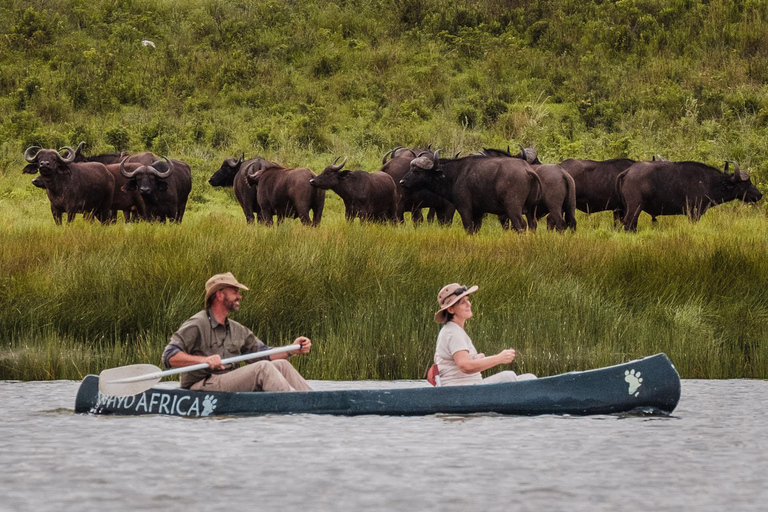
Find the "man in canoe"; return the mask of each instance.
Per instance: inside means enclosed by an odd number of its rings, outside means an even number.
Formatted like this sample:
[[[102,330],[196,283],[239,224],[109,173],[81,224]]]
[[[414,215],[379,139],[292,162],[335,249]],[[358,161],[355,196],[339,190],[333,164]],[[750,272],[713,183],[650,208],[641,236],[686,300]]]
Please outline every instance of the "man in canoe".
[[[482,378],[481,372],[501,364],[508,364],[515,360],[516,353],[514,349],[506,349],[492,356],[487,356],[477,351],[472,341],[464,329],[466,321],[473,316],[471,305],[468,296],[478,290],[477,286],[468,287],[453,283],[442,288],[438,294],[439,311],[435,315],[435,321],[444,325],[439,332],[434,360],[438,369],[441,385],[465,385],[523,381],[537,378],[531,373],[518,375],[512,370],[503,371],[485,379]]]
[[[231,272],[212,276],[205,284],[205,298],[206,308],[190,318],[172,335],[169,343],[165,348],[162,358],[166,367],[181,367],[204,363],[209,364],[210,368],[181,374],[181,388],[208,391],[311,391],[309,385],[288,360],[291,355],[310,353],[311,340],[301,335],[293,342],[301,348],[292,352],[283,352],[270,355],[267,359],[257,359],[239,368],[223,366],[222,359],[270,349],[242,324],[228,318],[229,314],[239,310],[241,297],[240,291],[249,289],[237,281]]]

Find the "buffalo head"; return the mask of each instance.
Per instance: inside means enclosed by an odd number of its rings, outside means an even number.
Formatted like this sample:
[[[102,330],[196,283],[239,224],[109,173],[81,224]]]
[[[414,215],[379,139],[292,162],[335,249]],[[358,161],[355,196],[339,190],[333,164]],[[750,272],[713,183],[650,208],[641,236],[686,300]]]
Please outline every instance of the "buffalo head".
[[[51,179],[55,178],[57,174],[70,174],[69,164],[73,162],[75,157],[75,151],[68,147],[65,147],[58,151],[51,149],[41,149],[35,146],[30,146],[25,152],[24,157],[28,164],[24,169],[23,173],[34,174],[39,171],[42,177],[47,179]],[[67,150],[67,155],[62,157],[61,150]]]
[[[433,153],[426,151],[421,152],[415,159],[411,161],[409,171],[399,183],[406,189],[422,189],[431,181],[437,181],[444,178],[444,173],[440,170],[439,157],[439,149]]]
[[[244,154],[242,154],[240,158],[236,160],[233,158],[229,158],[224,161],[219,169],[213,174],[209,180],[209,184],[215,187],[225,187],[232,186],[236,175],[240,169],[244,159]]]
[[[167,179],[172,173],[174,169],[173,163],[168,158],[164,157],[165,162],[157,161],[150,165],[142,165],[131,171],[125,170],[125,162],[130,157],[126,157],[120,164],[120,172],[128,181],[121,189],[126,192],[136,190],[143,196],[150,196],[157,192],[163,192],[167,190]]]
[[[524,160],[530,164],[535,165],[542,164],[538,158],[538,154],[534,148],[526,148],[519,144],[520,152],[514,157]]]
[[[750,175],[746,172],[740,169],[737,163],[726,161],[724,170],[727,177],[726,188],[732,189],[734,194],[740,199],[746,202],[751,203],[759,201],[762,197],[762,193],[751,183]],[[732,175],[728,175],[729,163],[733,163],[735,169]]]
[[[337,157],[332,164],[328,165],[320,175],[310,180],[310,184],[314,187],[328,190],[338,185],[343,180],[349,177],[351,171],[347,170],[343,171],[341,170],[344,166],[347,160],[346,156],[340,164],[336,165],[336,163],[340,157]]]

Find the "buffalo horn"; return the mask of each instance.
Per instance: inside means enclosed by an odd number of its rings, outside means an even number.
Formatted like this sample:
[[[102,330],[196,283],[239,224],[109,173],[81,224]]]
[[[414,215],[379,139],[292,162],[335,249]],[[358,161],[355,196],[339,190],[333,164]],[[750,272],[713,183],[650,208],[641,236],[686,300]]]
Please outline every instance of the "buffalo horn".
[[[25,160],[29,163],[35,163],[36,159],[37,152],[41,149],[37,146],[31,146],[26,149],[24,156]]]
[[[153,173],[159,178],[163,179],[169,177],[173,170],[173,162],[166,157],[164,155],[163,158],[168,164],[168,170],[164,172],[159,171],[155,166],[158,162],[153,163],[150,167]]]
[[[244,153],[245,152],[241,153],[241,156],[238,161],[236,165],[237,165],[241,164],[244,160]]]
[[[439,153],[440,149],[438,149],[434,152],[433,159],[433,160],[436,164],[439,163]]]
[[[129,155],[122,159],[120,163],[120,171],[121,175],[125,177],[127,179],[132,179],[138,171],[143,166],[137,167],[134,171],[130,172],[131,171],[126,171],[124,165],[127,159],[131,157]]]
[[[72,163],[75,159],[76,155],[75,150],[70,147],[66,146],[59,150],[58,155],[62,162],[67,163]],[[68,152],[66,157],[61,156],[61,150],[67,150]]]
[[[346,156],[343,161],[338,165],[336,165],[336,163],[340,157],[337,157],[334,161],[329,167],[331,169],[335,171],[337,171],[343,168],[347,160]]]

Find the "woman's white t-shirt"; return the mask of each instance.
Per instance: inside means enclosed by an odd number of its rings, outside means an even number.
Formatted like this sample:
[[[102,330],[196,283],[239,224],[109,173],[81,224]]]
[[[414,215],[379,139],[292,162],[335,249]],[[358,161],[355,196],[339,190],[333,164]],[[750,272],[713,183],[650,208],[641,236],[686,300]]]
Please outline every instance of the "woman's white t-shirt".
[[[482,383],[482,376],[480,372],[469,374],[463,373],[453,359],[453,355],[458,352],[464,350],[468,351],[471,358],[474,358],[478,353],[467,333],[456,323],[448,321],[441,329],[438,335],[436,350],[434,361],[438,366],[441,385],[454,385],[475,384]]]

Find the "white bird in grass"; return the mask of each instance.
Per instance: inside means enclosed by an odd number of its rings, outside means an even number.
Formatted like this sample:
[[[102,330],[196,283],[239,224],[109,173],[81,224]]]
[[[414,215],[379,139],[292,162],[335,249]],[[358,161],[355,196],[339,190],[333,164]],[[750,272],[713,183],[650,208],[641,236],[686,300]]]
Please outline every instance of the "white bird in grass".
[[[142,40],[142,45],[146,47],[151,46],[152,48],[156,48],[156,46],[154,42],[149,40]]]

